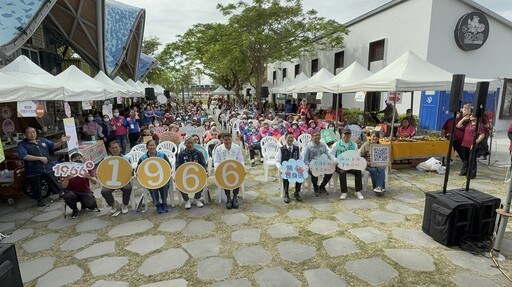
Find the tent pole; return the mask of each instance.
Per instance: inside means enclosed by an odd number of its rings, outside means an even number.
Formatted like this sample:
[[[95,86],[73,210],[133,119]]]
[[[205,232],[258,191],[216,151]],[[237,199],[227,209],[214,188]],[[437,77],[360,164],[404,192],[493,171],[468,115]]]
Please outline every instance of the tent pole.
[[[339,101],[339,95],[337,92],[336,97],[336,105],[335,109],[336,107],[335,116],[335,131],[338,127],[338,117]]]

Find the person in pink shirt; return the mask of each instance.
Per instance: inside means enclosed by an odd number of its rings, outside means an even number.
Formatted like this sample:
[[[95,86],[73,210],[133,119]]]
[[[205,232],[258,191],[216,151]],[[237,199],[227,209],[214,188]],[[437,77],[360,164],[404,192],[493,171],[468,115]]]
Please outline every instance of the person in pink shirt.
[[[298,138],[300,136],[301,132],[299,125],[297,121],[293,121],[290,128],[287,130],[293,134],[295,138]]]
[[[270,128],[270,124],[268,120],[264,120],[266,121],[263,121],[261,128],[259,130],[262,136],[267,136],[269,134]]]
[[[478,128],[478,133],[476,129],[477,118],[470,115],[462,118],[457,124],[457,128],[462,128],[466,125],[462,142],[461,144],[462,148],[462,157],[463,165],[459,175],[464,176],[468,173],[469,165],[470,155],[473,149],[478,148],[478,146],[485,137],[485,130],[484,126],[480,124]],[[476,153],[471,162],[470,178],[476,178],[477,168]],[[473,145],[473,141],[476,136],[476,142],[474,147]],[[471,123],[467,124],[468,120]]]
[[[126,149],[127,137],[128,130],[127,129],[128,123],[124,116],[120,115],[119,111],[120,110],[116,109],[113,112],[113,116],[111,120],[111,121],[114,131],[116,138],[120,143],[121,145],[121,154],[125,154]]]
[[[401,124],[397,131],[396,136],[400,138],[409,138],[415,135],[415,130],[413,126],[411,125],[410,124],[408,119],[407,118],[403,118],[405,119],[402,119]]]

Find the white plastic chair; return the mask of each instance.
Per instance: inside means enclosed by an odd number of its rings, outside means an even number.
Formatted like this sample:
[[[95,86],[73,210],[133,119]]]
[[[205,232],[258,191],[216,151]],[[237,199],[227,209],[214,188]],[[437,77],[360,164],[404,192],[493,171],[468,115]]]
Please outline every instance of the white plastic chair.
[[[158,152],[159,151],[166,150],[170,151],[175,155],[177,154],[178,148],[175,143],[168,141],[164,141],[166,142],[160,142],[157,147]]]
[[[241,134],[240,129],[240,120],[236,118],[234,118],[230,121],[231,129],[231,130],[233,141]]]
[[[137,151],[132,151],[126,155],[129,159],[130,162],[133,169],[136,169],[137,167],[138,162],[141,157],[145,154],[145,152]]]
[[[214,152],[217,146],[221,144],[221,141],[218,139],[212,139],[206,144],[205,149],[209,152],[211,146],[213,146],[213,148],[211,154],[209,154],[208,163],[207,161],[208,173],[212,175],[213,167]]]
[[[272,166],[276,166],[276,158],[279,152],[279,150],[280,146],[276,143],[272,143],[268,142],[265,146],[262,146],[262,152],[264,160],[263,164],[265,173],[265,181],[268,181],[268,177],[269,167]]]
[[[283,146],[286,144],[285,135],[282,135],[279,139],[279,143],[282,147]],[[294,139],[294,140],[293,144],[299,146],[300,149],[300,145],[298,141],[296,140],[298,139]]]
[[[260,144],[262,148],[262,150],[264,146],[268,143],[273,142],[277,144],[279,144],[279,142],[275,137],[271,136],[266,136],[261,139]]]
[[[184,150],[185,150],[186,146],[185,148],[185,144],[183,140],[182,143],[181,141],[178,147],[178,153]]]
[[[136,170],[139,159],[144,155],[144,153],[139,151],[131,151],[130,153],[126,154],[126,157],[128,157],[133,170]],[[131,192],[130,200],[132,204],[132,209],[135,210],[137,206],[138,201],[136,199],[135,195],[136,187],[135,189],[135,184],[133,181],[133,179],[137,179],[135,173],[132,178],[132,193]],[[143,187],[142,196],[146,196],[143,198],[147,198],[147,194],[144,190],[144,188]],[[148,210],[147,209],[147,200],[146,202],[146,207],[144,211]],[[134,181],[137,182],[136,180]]]
[[[363,191],[368,191],[368,187],[369,179],[371,178],[370,173],[368,170],[364,170],[362,173],[363,177]],[[386,168],[385,171],[385,183],[386,189],[388,186],[388,168]],[[372,190],[373,190],[373,188],[369,189]]]
[[[312,135],[310,134],[302,134],[298,137],[298,141],[300,145],[302,151],[306,148],[307,144],[311,142],[312,138]]]
[[[130,152],[137,151],[144,153],[148,152],[147,151],[147,149],[146,144],[139,144],[135,145],[135,146],[131,148]]]

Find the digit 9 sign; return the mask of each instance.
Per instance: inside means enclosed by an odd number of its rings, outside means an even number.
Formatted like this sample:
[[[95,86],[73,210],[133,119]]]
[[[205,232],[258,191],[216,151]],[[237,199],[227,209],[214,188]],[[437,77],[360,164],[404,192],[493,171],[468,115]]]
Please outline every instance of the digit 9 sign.
[[[185,193],[192,194],[196,193],[202,190],[205,186],[207,182],[207,175],[206,171],[203,166],[196,162],[188,162],[181,165],[176,171],[175,177],[176,185],[180,191]]]
[[[112,156],[104,159],[98,166],[97,173],[98,179],[102,186],[111,189],[117,189],[121,188],[125,186],[130,182],[132,175],[132,167],[130,163],[125,158],[116,156]]]
[[[245,177],[245,168],[241,163],[236,160],[225,160],[219,164],[219,165],[216,169],[215,174],[215,178],[217,182],[222,188],[227,190],[231,190],[235,189],[239,187],[243,184]]]
[[[162,187],[168,183],[171,177],[172,169],[169,163],[165,160],[161,158],[157,157],[151,157],[141,162],[142,163],[138,166],[137,173],[137,178],[140,184],[144,187],[151,189],[157,189]]]

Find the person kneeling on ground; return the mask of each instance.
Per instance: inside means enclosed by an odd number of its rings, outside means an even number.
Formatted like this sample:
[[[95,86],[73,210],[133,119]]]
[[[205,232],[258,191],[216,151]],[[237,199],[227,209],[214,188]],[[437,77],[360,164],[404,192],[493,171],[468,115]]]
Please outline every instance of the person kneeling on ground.
[[[77,207],[77,202],[81,202],[81,209],[97,209],[97,205],[96,200],[92,191],[90,187],[90,183],[95,184],[97,183],[95,172],[93,170],[89,170],[83,177],[69,175],[63,179],[62,183],[62,187],[66,190],[63,198],[68,206],[72,209],[72,213],[71,218],[77,218],[79,214],[79,211]],[[72,154],[70,159],[72,162],[83,163],[83,156],[79,152]]]
[[[189,162],[196,162],[200,164],[204,168],[206,173],[206,164],[203,153],[194,148],[195,140],[194,142],[194,137],[187,137],[185,140],[185,149],[179,153],[176,159],[176,170],[183,164]],[[185,209],[190,209],[193,202],[198,208],[203,207],[203,203],[200,201],[201,195],[201,191],[194,194],[194,197],[191,201],[188,194],[181,191],[180,192],[185,203]]]

